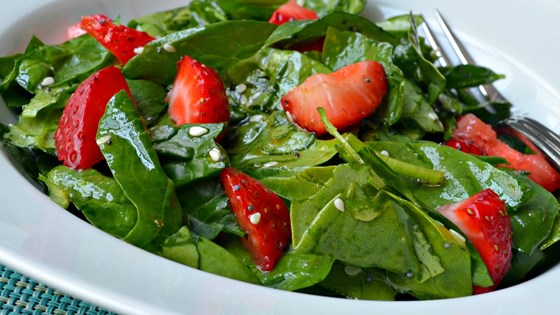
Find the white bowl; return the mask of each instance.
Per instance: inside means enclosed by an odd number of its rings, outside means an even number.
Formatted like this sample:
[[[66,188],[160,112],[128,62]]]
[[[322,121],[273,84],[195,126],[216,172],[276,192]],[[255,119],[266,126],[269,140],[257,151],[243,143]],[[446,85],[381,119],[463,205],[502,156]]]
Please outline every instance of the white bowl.
[[[555,267],[539,277],[510,288],[479,296],[435,301],[391,302],[358,301],[307,295],[270,289],[224,278],[189,268],[148,253],[104,233],[66,212],[39,191],[19,173],[5,153],[0,152],[0,262],[72,295],[117,312],[125,314],[357,314],[365,313],[386,314],[547,314],[556,312],[556,287],[560,280],[560,267]],[[431,18],[434,7],[440,9],[481,64],[507,75],[507,79],[497,85],[512,102],[557,131],[560,131],[560,63],[557,58],[560,45],[554,32],[560,29],[560,2],[552,0],[493,0],[446,1],[442,0],[382,0],[369,3],[367,11],[370,17],[381,18],[411,10]],[[176,0],[3,0],[0,12],[0,56],[23,50],[32,34],[48,42],[60,42],[64,36],[66,26],[76,23],[82,15],[98,13],[121,17],[125,21],[137,16],[182,5],[187,1]],[[0,121],[7,123],[14,119],[0,99]]]

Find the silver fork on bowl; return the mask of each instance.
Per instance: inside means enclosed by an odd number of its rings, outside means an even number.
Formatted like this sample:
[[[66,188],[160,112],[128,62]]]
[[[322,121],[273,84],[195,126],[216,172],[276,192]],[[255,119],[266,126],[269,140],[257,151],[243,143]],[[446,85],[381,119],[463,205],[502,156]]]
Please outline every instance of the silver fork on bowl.
[[[507,125],[523,134],[528,139],[540,150],[545,154],[556,169],[560,170],[560,137],[553,131],[541,123],[532,118],[521,115],[517,115],[506,121]],[[449,42],[451,49],[461,64],[465,65],[470,64],[476,64],[472,57],[457,38],[439,11],[435,9],[435,16],[444,36]],[[451,66],[451,61],[447,53],[424,18],[424,23],[420,26],[424,32],[428,43],[436,53],[439,63],[443,66]],[[478,93],[487,101],[497,101],[510,103],[492,84],[478,86]]]

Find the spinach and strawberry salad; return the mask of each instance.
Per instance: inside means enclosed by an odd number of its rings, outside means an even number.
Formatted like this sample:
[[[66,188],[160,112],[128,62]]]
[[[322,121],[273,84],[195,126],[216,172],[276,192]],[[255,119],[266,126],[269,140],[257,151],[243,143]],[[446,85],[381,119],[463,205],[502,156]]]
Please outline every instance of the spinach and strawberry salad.
[[[0,126],[4,150],[17,161],[24,173],[63,208],[111,235],[155,254],[210,273],[278,289],[354,299],[381,300],[440,299],[484,293],[516,284],[539,274],[558,261],[554,244],[560,239],[559,206],[555,193],[560,187],[560,176],[530,142],[499,123],[511,116],[509,103],[477,102],[466,90],[504,77],[482,66],[439,67],[434,53],[417,30],[424,20],[413,13],[373,22],[359,15],[366,5],[364,0],[319,1],[195,0],[185,6],[127,21],[99,14],[76,18],[77,24],[68,26],[68,41],[50,46],[33,37],[24,52],[0,58],[0,93],[6,105],[19,117],[15,123]]]

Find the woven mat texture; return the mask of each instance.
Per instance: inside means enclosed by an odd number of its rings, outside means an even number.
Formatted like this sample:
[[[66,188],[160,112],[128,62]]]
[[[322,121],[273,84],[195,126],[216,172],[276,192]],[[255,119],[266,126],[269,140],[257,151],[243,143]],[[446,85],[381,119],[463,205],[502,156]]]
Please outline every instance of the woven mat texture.
[[[74,298],[59,291],[27,277],[4,266],[0,265],[0,315],[42,315],[46,314],[59,315],[71,315],[75,314],[96,315],[115,315],[114,313],[107,311],[83,301]]]

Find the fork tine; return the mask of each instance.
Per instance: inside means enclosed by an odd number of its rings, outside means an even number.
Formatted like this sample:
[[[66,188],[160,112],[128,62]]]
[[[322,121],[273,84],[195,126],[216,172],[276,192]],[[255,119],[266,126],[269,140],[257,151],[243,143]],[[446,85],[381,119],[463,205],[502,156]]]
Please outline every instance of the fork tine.
[[[460,61],[463,65],[476,64],[473,58],[457,38],[457,37],[451,29],[446,21],[443,17],[439,10],[435,9],[435,13],[436,19],[441,27],[446,38],[449,42],[453,50],[457,56]],[[491,85],[486,85],[484,86],[479,86],[478,90],[486,99],[490,101],[494,100],[501,101],[507,100]]]
[[[527,117],[521,117],[509,121],[508,125],[520,132],[524,135],[540,149],[549,159],[549,160],[557,170],[560,170],[560,137],[549,129],[537,121]]]
[[[423,31],[426,39],[428,43],[433,50],[436,56],[438,61],[442,67],[446,67],[451,65],[450,59],[446,53],[441,49],[442,45],[434,34],[423,15],[420,16],[424,22],[420,27]]]

